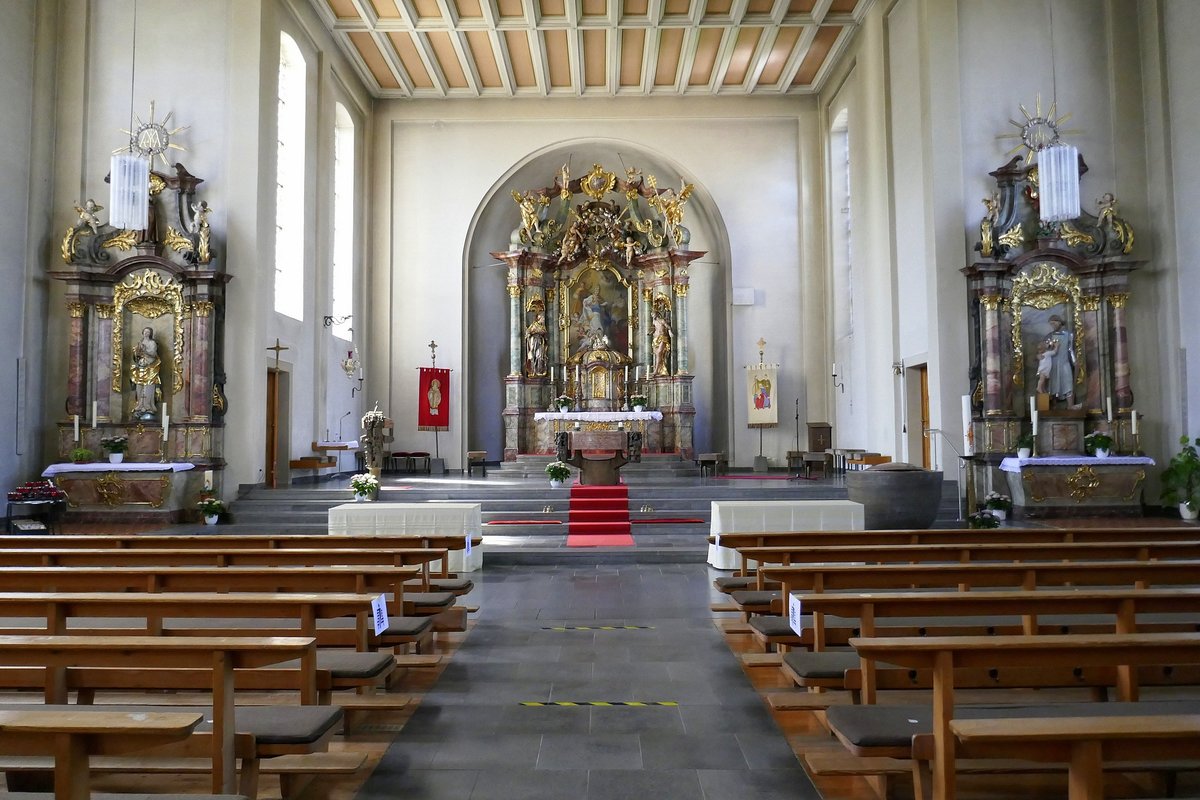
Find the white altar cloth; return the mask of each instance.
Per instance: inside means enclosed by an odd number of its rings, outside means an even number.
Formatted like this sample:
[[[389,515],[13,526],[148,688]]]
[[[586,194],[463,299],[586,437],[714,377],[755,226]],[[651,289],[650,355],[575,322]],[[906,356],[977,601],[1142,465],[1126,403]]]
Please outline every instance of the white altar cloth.
[[[42,473],[42,477],[51,477],[64,473],[87,472],[132,472],[139,471],[180,472],[194,469],[195,464],[187,462],[124,462],[118,463],[101,462],[78,463],[58,463],[49,465]]]
[[[1081,465],[1104,466],[1141,465],[1149,466],[1156,464],[1152,458],[1143,456],[1111,456],[1103,458],[1088,456],[1048,456],[1046,457],[1026,458],[1006,457],[1001,461],[1000,469],[1006,472],[1019,473],[1025,466],[1064,466]]]
[[[414,503],[356,502],[343,504],[330,508],[328,514],[328,532],[332,535],[458,535],[476,537],[482,535],[481,506],[477,503]],[[455,572],[470,572],[480,570],[483,564],[482,547],[477,545],[467,556],[465,549],[450,551],[449,570]]]
[[[662,421],[662,413],[658,411],[615,411],[611,412],[599,411],[592,411],[588,412],[539,412],[534,415],[535,421],[574,421],[587,422]]]
[[[718,538],[723,533],[743,533],[769,531],[845,530],[862,530],[864,526],[864,508],[862,504],[845,500],[771,501],[712,501],[710,533]],[[738,569],[741,562],[735,549],[709,544],[708,564],[718,569]]]

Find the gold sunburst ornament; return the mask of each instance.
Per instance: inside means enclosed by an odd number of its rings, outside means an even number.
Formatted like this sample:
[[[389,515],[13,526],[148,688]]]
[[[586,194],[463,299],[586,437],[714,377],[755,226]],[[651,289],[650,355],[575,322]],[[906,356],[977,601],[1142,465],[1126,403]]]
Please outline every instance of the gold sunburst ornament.
[[[1026,164],[1032,164],[1033,156],[1037,154],[1039,192],[1039,217],[1043,223],[1057,223],[1077,218],[1080,214],[1079,183],[1080,173],[1078,148],[1062,142],[1062,135],[1080,133],[1076,130],[1066,130],[1061,127],[1072,115],[1057,116],[1057,103],[1053,102],[1044,114],[1040,94],[1036,98],[1035,113],[1031,115],[1024,105],[1019,106],[1025,121],[1010,120],[1011,124],[1019,129],[1019,133],[1002,134],[999,138],[1018,138],[1022,141],[1007,154],[1013,154],[1023,149],[1027,151],[1024,157]]]
[[[1042,150],[1062,144],[1061,136],[1081,134],[1081,130],[1060,128],[1072,117],[1071,112],[1057,117],[1057,102],[1052,102],[1049,109],[1043,112],[1041,95],[1037,94],[1035,102],[1035,110],[1032,115],[1022,103],[1019,107],[1024,118],[1024,122],[1013,119],[1008,120],[1019,131],[1001,134],[996,138],[1009,139],[1021,139],[1020,143],[1004,154],[1012,156],[1023,149],[1027,151],[1024,157],[1026,164],[1032,164],[1034,155]]]
[[[151,100],[149,119],[144,122],[140,117],[136,119],[136,124],[131,126],[132,130],[122,129],[130,138],[129,149],[140,154],[152,161],[155,156],[159,157],[164,165],[169,167],[170,163],[164,153],[169,149],[184,151],[185,148],[171,141],[171,137],[187,129],[188,125],[170,128],[173,112],[169,112],[162,121],[155,120],[155,102]],[[114,154],[122,152],[127,148],[119,148]]]

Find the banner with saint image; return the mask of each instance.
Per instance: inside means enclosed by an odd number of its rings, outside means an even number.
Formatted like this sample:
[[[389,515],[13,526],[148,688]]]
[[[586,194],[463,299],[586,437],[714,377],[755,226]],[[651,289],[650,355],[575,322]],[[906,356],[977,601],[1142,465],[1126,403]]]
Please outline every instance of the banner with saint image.
[[[421,367],[419,371],[418,422],[418,431],[447,431],[449,427],[450,369],[427,368]]]
[[[759,364],[746,367],[747,391],[747,423],[748,427],[772,427],[778,425],[778,412],[776,400],[778,366]]]

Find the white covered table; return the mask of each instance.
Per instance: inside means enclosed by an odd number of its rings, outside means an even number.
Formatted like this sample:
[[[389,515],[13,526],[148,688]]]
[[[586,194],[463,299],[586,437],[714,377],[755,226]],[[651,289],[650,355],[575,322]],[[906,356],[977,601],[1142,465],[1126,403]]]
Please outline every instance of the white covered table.
[[[407,535],[412,536],[445,535],[480,536],[482,528],[480,503],[412,503],[356,502],[343,504],[328,509],[328,532],[332,535]],[[465,549],[450,551],[449,570],[455,572],[470,572],[480,570],[483,564],[482,547],[475,546],[468,556]]]
[[[195,465],[189,462],[130,462],[113,463],[107,462],[55,463],[46,467],[42,475],[53,480],[68,495],[67,520],[86,514],[89,520],[135,522],[151,524],[180,522],[193,506],[202,477],[193,473]]]
[[[1036,517],[1123,515],[1137,516],[1142,514],[1142,492],[1147,476],[1147,469],[1155,464],[1152,458],[1141,456],[1048,456],[1035,458],[1004,458],[1000,465],[1012,496],[1015,518]]]
[[[864,525],[864,509],[861,503],[844,500],[774,501],[755,500],[751,501],[712,501],[710,533],[719,537],[722,533],[774,531],[835,530],[862,530]],[[736,569],[741,566],[737,551],[714,544],[709,544],[708,564],[718,569]]]

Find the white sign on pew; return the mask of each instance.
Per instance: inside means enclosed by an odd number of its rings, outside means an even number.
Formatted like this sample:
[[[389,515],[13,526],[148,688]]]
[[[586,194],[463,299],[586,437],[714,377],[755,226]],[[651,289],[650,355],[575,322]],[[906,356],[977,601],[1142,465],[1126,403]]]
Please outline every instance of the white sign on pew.
[[[465,535],[465,556],[470,557],[472,553],[472,537],[470,533]]]
[[[793,592],[789,594],[788,614],[789,624],[792,630],[798,635],[803,635],[802,610],[802,604],[798,593]]]
[[[388,616],[386,602],[386,596],[382,594],[371,600],[372,613],[374,624],[374,632],[376,636],[381,635],[388,629]]]

